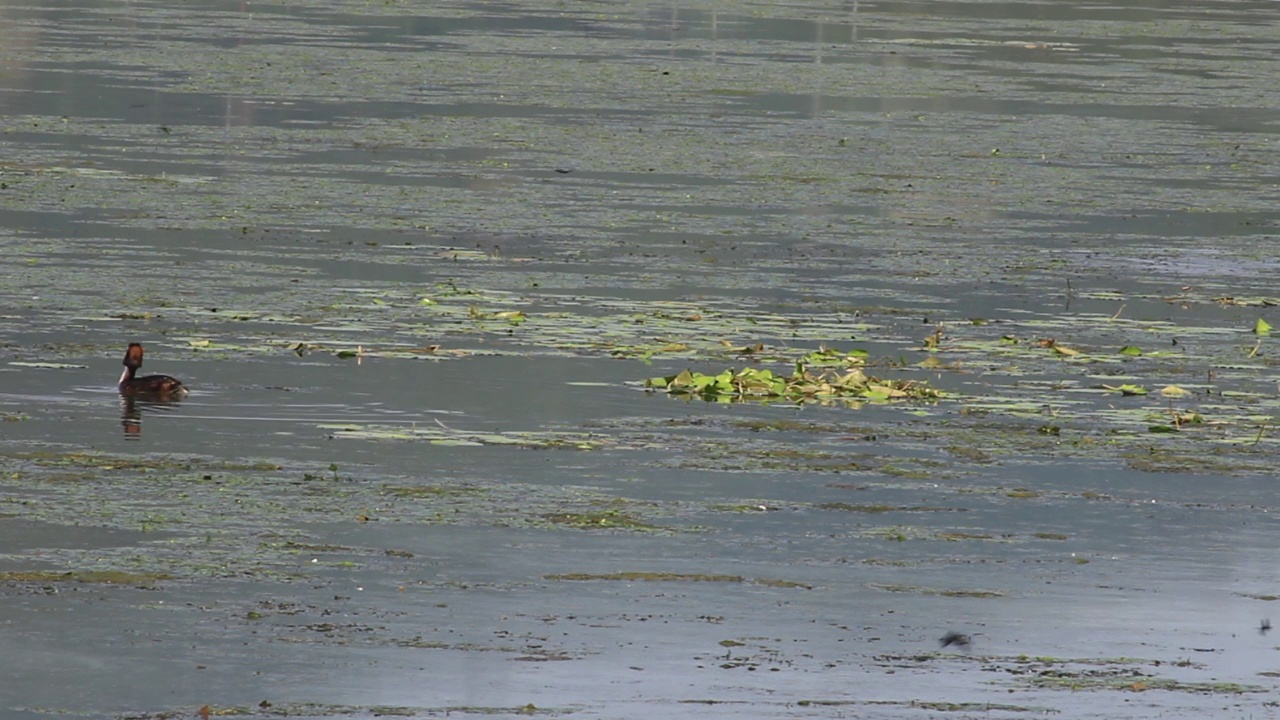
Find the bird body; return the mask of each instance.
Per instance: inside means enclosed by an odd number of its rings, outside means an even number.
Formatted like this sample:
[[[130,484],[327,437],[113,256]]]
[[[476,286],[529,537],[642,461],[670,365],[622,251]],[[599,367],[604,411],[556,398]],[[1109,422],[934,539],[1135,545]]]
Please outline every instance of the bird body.
[[[122,364],[125,368],[118,382],[118,390],[123,395],[147,397],[158,399],[179,399],[190,392],[179,380],[167,375],[152,375],[136,377],[135,372],[142,367],[144,353],[142,345],[138,343],[130,343]]]

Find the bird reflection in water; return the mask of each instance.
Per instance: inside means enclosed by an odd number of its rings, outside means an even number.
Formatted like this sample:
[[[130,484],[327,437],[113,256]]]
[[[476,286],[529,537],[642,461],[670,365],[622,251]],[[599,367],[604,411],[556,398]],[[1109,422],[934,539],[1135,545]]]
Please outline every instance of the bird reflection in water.
[[[121,395],[121,422],[125,439],[130,440],[140,440],[142,433],[142,418],[144,412],[169,412],[181,404],[181,398],[177,397],[160,398],[150,397],[141,397],[133,395]]]

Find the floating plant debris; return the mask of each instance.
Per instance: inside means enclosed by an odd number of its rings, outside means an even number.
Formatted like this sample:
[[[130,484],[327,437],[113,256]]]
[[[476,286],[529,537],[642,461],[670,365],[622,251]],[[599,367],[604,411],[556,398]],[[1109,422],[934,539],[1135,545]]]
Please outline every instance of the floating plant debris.
[[[706,401],[727,402],[755,401],[826,402],[836,400],[855,400],[878,401],[938,399],[945,396],[944,392],[917,380],[883,379],[868,375],[861,368],[866,353],[857,352],[840,355],[831,351],[819,351],[799,358],[791,375],[783,375],[766,368],[727,369],[713,375],[686,370],[674,375],[647,379],[645,384],[647,388],[665,390],[672,395],[698,397]],[[816,365],[824,366],[817,370],[810,369]]]

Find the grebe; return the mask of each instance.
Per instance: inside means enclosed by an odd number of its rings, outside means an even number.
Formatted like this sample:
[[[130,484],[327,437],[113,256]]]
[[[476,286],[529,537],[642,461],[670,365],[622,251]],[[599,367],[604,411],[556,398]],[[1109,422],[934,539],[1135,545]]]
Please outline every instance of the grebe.
[[[125,369],[120,378],[118,385],[119,392],[124,395],[143,395],[156,397],[181,398],[190,392],[176,379],[166,375],[151,375],[135,378],[135,372],[143,365],[143,346],[138,343],[130,343],[123,361]]]

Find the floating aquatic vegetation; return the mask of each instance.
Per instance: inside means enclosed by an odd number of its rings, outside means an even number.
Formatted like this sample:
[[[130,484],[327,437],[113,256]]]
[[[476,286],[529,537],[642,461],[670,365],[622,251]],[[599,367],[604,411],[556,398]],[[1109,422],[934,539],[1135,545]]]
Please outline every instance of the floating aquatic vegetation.
[[[1225,306],[1257,306],[1270,307],[1280,305],[1280,298],[1259,296],[1257,297],[1224,297],[1213,298],[1213,301]]]
[[[0,573],[0,582],[31,583],[47,583],[72,582],[90,584],[101,584],[124,585],[139,587],[151,587],[160,581],[173,579],[174,576],[163,572],[132,572],[113,570],[62,571],[40,570],[38,571],[11,571]]]
[[[718,582],[741,583],[747,581],[745,577],[739,575],[713,574],[676,573],[666,572],[616,572],[614,573],[573,573],[557,574],[544,576],[547,580],[570,581],[590,581],[603,580],[632,582],[637,581],[669,581]]]
[[[644,521],[629,513],[616,509],[607,509],[582,512],[560,512],[544,514],[544,519],[553,524],[579,529],[616,529],[638,531],[654,531],[668,529]]]
[[[255,471],[270,472],[280,470],[280,465],[267,461],[220,460],[198,457],[171,455],[133,456],[86,451],[37,450],[4,453],[3,459],[23,464],[47,468],[72,468],[96,471],[119,471],[147,472],[156,471],[200,471],[204,472]]]
[[[18,367],[23,367],[37,369],[85,369],[87,366],[81,364],[31,361],[10,361],[7,365]]]
[[[548,580],[565,581],[612,581],[635,582],[703,582],[726,583],[746,583],[770,587],[783,588],[812,589],[810,584],[771,578],[748,578],[739,575],[637,571],[607,573],[568,573],[543,576]],[[722,642],[722,646],[729,646]]]
[[[1142,692],[1150,690],[1158,690],[1205,694],[1217,694],[1234,695],[1265,692],[1269,689],[1262,686],[1227,682],[1192,682],[1151,676],[1143,674],[1127,674],[1123,672],[1098,672],[1086,671],[1069,673],[1062,670],[1051,675],[1044,674],[1022,679],[1023,683],[1036,688],[1078,691],[1095,690]]]
[[[868,587],[892,593],[906,593],[950,597],[981,598],[985,599],[1004,597],[1005,593],[1000,591],[976,589],[947,589],[895,584],[870,583]]]
[[[952,512],[965,510],[961,508],[922,506],[911,506],[856,504],[841,502],[825,502],[814,505],[817,509],[870,514],[878,514],[892,512],[911,512],[915,513],[932,512]]]
[[[778,374],[767,368],[748,367],[740,370],[727,369],[713,376],[686,370],[674,375],[647,379],[646,388],[667,391],[670,395],[693,397],[715,402],[778,401],[799,403],[814,402],[824,403],[841,400],[881,402],[897,400],[921,400],[943,398],[945,393],[921,381],[882,379],[867,375],[861,368],[867,353],[859,351],[845,353],[829,350],[820,350],[796,360],[794,371],[789,375]],[[814,371],[811,367],[826,368]]]
[[[1125,396],[1140,396],[1148,394],[1149,391],[1145,388],[1134,384],[1125,384],[1118,386],[1105,385],[1101,386],[1108,391],[1117,392]]]
[[[596,450],[607,444],[604,436],[588,433],[566,432],[475,432],[455,429],[442,425],[397,425],[346,423],[342,424],[322,424],[317,427],[329,432],[332,438],[373,440],[425,441],[434,444],[466,447],[470,446],[501,445],[543,449]]]

